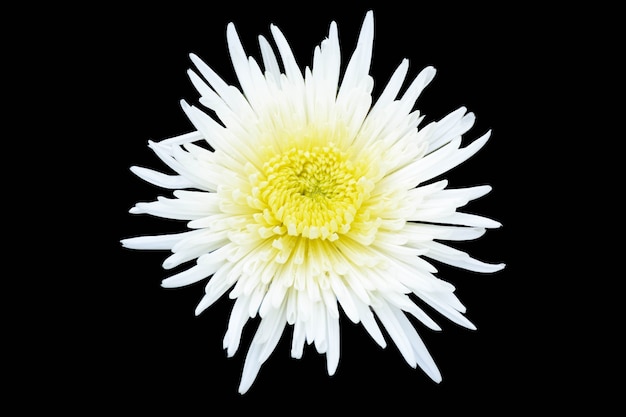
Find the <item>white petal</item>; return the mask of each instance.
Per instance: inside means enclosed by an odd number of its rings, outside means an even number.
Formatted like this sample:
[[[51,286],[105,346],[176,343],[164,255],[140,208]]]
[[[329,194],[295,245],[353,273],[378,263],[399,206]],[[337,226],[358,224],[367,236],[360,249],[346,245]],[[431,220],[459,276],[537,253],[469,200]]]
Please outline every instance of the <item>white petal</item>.
[[[451,189],[434,192],[428,194],[418,193],[418,189],[409,190],[408,207],[416,207],[415,212],[405,214],[409,220],[430,221],[444,223],[443,219],[455,213],[457,208],[464,206],[470,201],[479,197],[485,194],[491,190],[491,186],[479,186],[477,187],[470,187],[463,189]]]
[[[402,326],[393,310],[396,307],[391,307],[386,301],[382,300],[381,301],[372,306],[376,314],[394,342],[407,363],[412,367],[416,367],[417,363],[414,350],[409,339],[406,334]]]
[[[257,166],[262,165],[258,158],[258,153],[250,148],[250,144],[243,140],[232,134],[232,126],[230,126],[230,130],[225,128],[195,106],[191,106],[183,100],[181,103],[182,108],[190,120],[199,131],[201,131],[213,148],[222,152],[226,155],[236,159],[242,164],[246,162],[256,163]]]
[[[240,344],[243,328],[249,319],[248,310],[249,298],[245,297],[240,297],[236,299],[231,312],[226,333],[224,337],[223,346],[227,351],[227,356],[232,357],[236,352]]]
[[[251,78],[248,60],[240,40],[233,23],[229,23],[227,26],[227,42],[231,60],[234,69],[242,89],[242,90],[247,97],[254,94],[254,90]]]
[[[403,284],[395,272],[389,272],[393,264],[385,266],[385,273],[378,270],[370,271],[361,269],[361,273],[368,282],[366,283],[370,286],[373,287],[375,291],[384,292],[392,291],[404,294],[411,292],[410,288]],[[372,292],[370,289],[369,293],[372,297]]]
[[[426,134],[430,143],[429,148],[429,153],[434,151],[445,145],[455,138],[460,136],[467,132],[474,124],[475,118],[474,113],[467,113],[465,106],[460,108],[449,114],[437,122],[433,122],[424,128],[422,134]]]
[[[134,166],[129,169],[140,178],[154,185],[168,189],[173,189],[190,188],[196,186],[192,181],[180,175],[167,175],[151,169],[137,166]]]
[[[480,186],[475,186],[463,188],[451,189],[446,189],[439,193],[432,196],[432,198],[438,198],[455,199],[459,201],[455,207],[460,207],[465,205],[469,202],[479,198],[489,193],[492,189],[492,187],[488,185],[482,185]]]
[[[243,394],[249,389],[259,372],[261,365],[264,363],[275,348],[283,332],[286,322],[284,315],[284,307],[272,314],[266,317],[262,320],[252,341],[244,365],[241,382],[239,388],[239,392]]]
[[[471,257],[466,253],[437,242],[432,241],[430,242],[424,242],[421,246],[429,249],[425,256],[450,265],[476,272],[489,273],[497,272],[505,267],[505,264],[489,264],[478,260]]]
[[[169,250],[176,244],[185,238],[197,235],[199,231],[193,230],[187,232],[172,234],[148,236],[143,236],[124,239],[121,242],[124,247],[131,249],[154,250]]]
[[[492,132],[488,132],[464,148],[460,148],[461,140],[460,136],[453,140],[449,143],[436,151],[429,154],[415,164],[414,175],[421,183],[425,182],[459,165],[468,159],[484,146]]]
[[[176,172],[194,183],[200,189],[215,191],[217,187],[214,181],[207,177],[207,172],[204,172],[204,175],[200,175],[193,169],[196,165],[192,157],[188,155],[186,159],[181,159],[186,163],[182,163],[174,157],[175,151],[178,157],[183,156],[188,153],[183,151],[178,145],[171,145],[163,144],[164,141],[158,142],[149,141],[149,146],[163,162]],[[212,173],[209,171],[208,176]]]
[[[298,317],[297,310],[297,293],[299,292],[292,287],[288,291],[286,302],[287,301],[285,316],[286,314],[287,324],[294,325]]]
[[[173,158],[171,151],[173,146],[179,146],[177,145],[172,145],[164,144],[162,140],[161,142],[148,141],[148,145],[153,151],[165,164],[176,172],[184,176],[185,169],[186,168]]]
[[[164,269],[168,270],[180,265],[184,263],[192,260],[215,249],[212,245],[199,245],[191,248],[185,251],[178,252],[171,255],[165,259],[162,265]],[[223,242],[227,244],[227,241]]]
[[[314,313],[311,317],[311,327],[310,331],[311,337],[307,336],[308,340],[313,342],[317,351],[322,354],[326,353],[328,348],[328,341],[326,308],[322,302],[313,304],[313,309]]]
[[[425,269],[420,258],[417,256],[411,259],[397,258],[389,258],[386,272],[394,278],[384,278],[390,282],[396,281],[412,291],[431,291],[435,289],[436,282],[433,278],[432,273]]]
[[[252,344],[249,349],[245,360],[240,383],[238,391],[241,395],[247,392],[256,378],[260,370],[262,363],[259,358],[260,358],[261,351],[263,346],[259,344]]]
[[[339,317],[339,313],[337,299],[336,295],[332,289],[333,288],[322,288],[321,294],[324,302],[324,307],[327,312],[333,317],[337,318]]]
[[[327,358],[327,371],[330,376],[334,375],[338,365],[340,356],[340,338],[339,317],[333,317],[327,310],[327,317],[328,345],[328,349],[326,354]]]
[[[259,358],[264,362],[270,355],[274,349],[286,325],[285,310],[286,303],[262,319],[260,323],[254,338],[251,344],[261,344],[265,346]]]
[[[190,260],[194,259],[223,247],[229,243],[227,231],[213,232],[207,229],[197,231],[201,233],[199,233],[181,240],[172,247],[173,254],[164,261],[163,266],[166,269],[170,269]]]
[[[302,357],[304,345],[306,340],[305,326],[301,320],[294,322],[292,341],[291,350],[291,356],[296,359],[300,359]]]
[[[205,287],[205,294],[196,307],[195,311],[195,315],[199,315],[207,308],[224,295],[233,284],[229,274],[233,271],[233,264],[227,263],[215,272]]]
[[[373,12],[369,10],[366,14],[357,42],[357,45],[354,52],[347,65],[338,95],[338,100],[345,94],[349,93],[352,89],[357,88],[368,75],[371,61],[374,33]]]
[[[412,110],[418,98],[425,87],[431,82],[435,75],[436,71],[433,67],[430,66],[423,69],[414,80],[403,95],[400,101],[401,103],[400,112],[407,114]]]
[[[379,295],[391,304],[398,308],[411,314],[432,330],[440,331],[441,327],[434,322],[428,315],[411,300],[407,294],[405,294],[394,292],[386,292]]]
[[[165,288],[175,288],[190,285],[208,277],[217,270],[207,265],[196,265],[188,269],[163,280],[162,285]]]
[[[234,113],[239,112],[243,101],[245,101],[243,95],[234,93],[232,88],[207,65],[198,57],[194,54],[190,54],[190,57],[193,63],[217,94],[231,110]]]
[[[359,299],[355,300],[355,304],[359,314],[359,317],[363,326],[370,335],[382,348],[386,348],[386,342],[383,335],[373,314],[371,310],[369,305],[363,302]]]
[[[342,279],[337,276],[331,275],[330,282],[331,282],[332,290],[346,315],[354,324],[359,322],[358,310],[357,310],[352,296],[350,292],[346,287]]]
[[[280,75],[281,73],[277,58],[276,57],[271,46],[265,37],[259,35],[259,44],[265,69],[265,73],[267,78],[272,80],[277,86],[280,85]]]
[[[341,116],[341,123],[346,127],[346,133],[340,138],[345,140],[343,143],[337,143],[338,146],[347,148],[350,144],[357,133],[360,129],[370,109],[371,103],[371,96],[368,90],[364,91],[360,89],[354,89],[337,98],[337,114]]]
[[[442,298],[443,292],[442,294],[423,292],[417,293],[417,295],[424,301],[444,316],[455,323],[472,330],[476,329],[475,325],[456,309]]]
[[[249,94],[247,97],[253,110],[258,114],[262,114],[268,111],[266,110],[272,106],[274,98],[272,88],[276,88],[272,80],[269,84],[259,65],[253,57],[248,58],[248,62],[250,70],[249,74],[251,81],[254,93]]]
[[[437,221],[443,223],[460,225],[467,226],[486,228],[498,228],[502,226],[500,222],[481,216],[467,213],[455,212],[455,213],[437,218]]]
[[[409,63],[407,59],[404,59],[394,72],[391,77],[388,83],[372,108],[370,115],[374,115],[379,111],[387,108],[396,98],[402,86],[408,71]]]
[[[201,133],[197,131],[193,131],[185,134],[180,135],[160,141],[159,144],[162,146],[176,146],[193,142],[198,141],[204,139]]]
[[[486,231],[486,229],[481,227],[470,227],[450,226],[412,223],[409,222],[403,229],[403,233],[407,238],[407,243],[409,244],[430,241],[436,239],[459,241],[472,240],[481,237]]]
[[[333,102],[336,98],[340,73],[341,56],[338,35],[337,26],[335,22],[331,22],[329,30],[328,38],[323,41],[318,49],[317,47],[314,57],[312,72],[313,76],[318,83],[319,89],[316,93],[320,94],[325,97],[324,103],[328,105]]]
[[[459,151],[461,144],[461,137],[457,136],[443,147],[434,152],[430,153],[420,160],[416,162],[412,173],[415,178],[419,178],[419,182],[423,183],[448,170],[451,161],[453,160],[455,153]]]
[[[197,261],[196,265],[186,270],[176,274],[162,281],[162,286],[166,288],[171,288],[180,287],[192,284],[212,275],[226,262],[225,256],[226,251],[222,248],[210,253],[200,256]]]
[[[219,269],[210,280],[205,289],[205,294],[196,307],[195,312],[194,310],[195,315],[199,315],[216,301],[224,295],[232,285],[225,277],[218,277]]]
[[[436,299],[438,303],[446,304],[450,308],[464,314],[466,312],[466,308],[461,302],[454,292],[456,290],[454,286],[447,282],[435,277],[434,280],[440,284],[438,289],[430,293],[432,299]]]
[[[270,286],[266,296],[263,301],[259,309],[259,315],[263,318],[268,312],[277,308],[285,301],[285,297],[287,293],[288,288],[280,283],[274,281]]]
[[[221,120],[227,120],[231,117],[232,111],[226,102],[208,85],[204,81],[197,73],[192,70],[188,70],[187,73],[193,85],[200,94],[199,102],[206,107],[214,111]]]
[[[403,312],[398,309],[392,309],[393,312],[403,332],[409,340],[417,363],[432,380],[438,383],[443,379],[432,357],[415,329]]]
[[[301,87],[304,85],[304,80],[300,69],[297,63],[293,53],[284,35],[275,25],[271,25],[270,29],[275,41],[280,54],[280,55],[287,78],[296,86]]]
[[[173,203],[174,200],[162,198],[157,201],[151,202],[141,202],[136,204],[129,212],[132,214],[148,214],[159,217],[178,220],[190,220],[203,217],[210,213],[204,212],[199,212],[195,209],[203,210],[201,208],[189,206],[184,202]]]
[[[368,293],[365,287],[368,283],[364,283],[362,279],[357,275],[353,273],[347,273],[344,278],[348,287],[350,292],[354,294],[357,298],[363,301],[364,303],[369,304],[371,301],[369,297]],[[355,304],[356,304],[356,300],[353,300]],[[358,317],[358,310],[357,315]]]

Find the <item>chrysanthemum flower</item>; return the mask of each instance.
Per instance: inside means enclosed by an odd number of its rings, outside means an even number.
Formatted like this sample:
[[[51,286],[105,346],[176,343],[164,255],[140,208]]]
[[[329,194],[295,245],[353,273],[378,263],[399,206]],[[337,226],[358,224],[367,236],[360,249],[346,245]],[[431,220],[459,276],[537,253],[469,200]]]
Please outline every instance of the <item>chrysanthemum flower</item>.
[[[195,311],[198,315],[227,292],[234,302],[223,344],[229,357],[237,351],[245,324],[257,315],[261,318],[244,363],[239,392],[245,393],[276,346],[287,325],[292,326],[291,356],[301,358],[305,344],[314,344],[318,352],[326,354],[328,374],[333,375],[339,362],[340,318],[344,316],[363,327],[380,346],[387,346],[380,324],[412,368],[418,365],[437,383],[442,377],[408,315],[432,329],[441,330],[419,305],[426,305],[461,326],[474,329],[451,284],[436,277],[436,268],[425,258],[473,271],[494,273],[505,266],[484,263],[440,242],[476,239],[487,229],[501,226],[497,221],[456,210],[491,190],[487,185],[449,190],[437,177],[471,157],[486,143],[490,132],[462,148],[462,135],[472,127],[475,116],[462,107],[440,120],[418,128],[423,117],[413,109],[419,95],[435,74],[433,67],[424,68],[400,96],[408,69],[408,60],[403,60],[373,105],[373,79],[368,75],[373,45],[373,14],[366,15],[355,50],[342,75],[337,25],[331,22],[328,36],[314,51],[312,67],[301,71],[284,35],[275,25],[270,28],[278,53],[262,35],[259,39],[263,66],[246,54],[232,23],[227,26],[228,48],[241,89],[229,85],[195,55],[190,56],[198,71],[189,70],[189,77],[201,96],[200,103],[213,111],[216,118],[183,101],[181,106],[197,130],[159,142],[149,142],[150,149],[175,173],[166,174],[142,167],[131,167],[135,174],[154,185],[173,190],[173,198],[160,197],[156,201],[137,203],[130,212],[188,221],[189,230],[176,234],[134,237],[121,241],[126,248],[168,250],[174,253],[162,263],[167,270],[195,260],[195,265],[164,280],[163,287],[182,287],[208,278],[204,295]]]

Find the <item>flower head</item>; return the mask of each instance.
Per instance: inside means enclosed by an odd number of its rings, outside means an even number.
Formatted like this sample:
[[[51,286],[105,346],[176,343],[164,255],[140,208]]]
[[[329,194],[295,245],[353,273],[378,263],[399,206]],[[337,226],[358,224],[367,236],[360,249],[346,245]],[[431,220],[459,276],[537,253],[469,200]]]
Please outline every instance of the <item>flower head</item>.
[[[163,287],[180,287],[207,279],[205,294],[196,309],[197,315],[226,293],[234,302],[223,344],[229,356],[238,350],[243,328],[250,318],[261,317],[245,361],[239,392],[247,391],[288,325],[293,327],[291,355],[300,359],[305,344],[314,344],[318,352],[326,354],[329,375],[335,372],[339,359],[339,320],[343,315],[362,326],[380,346],[387,346],[380,323],[410,366],[419,366],[437,383],[442,377],[407,314],[434,330],[441,329],[417,304],[418,299],[457,324],[474,330],[451,284],[434,276],[437,271],[427,259],[478,272],[495,272],[505,267],[477,261],[465,253],[439,242],[478,239],[487,229],[500,226],[499,222],[456,210],[491,190],[487,185],[448,190],[446,180],[432,180],[471,157],[486,143],[489,133],[461,148],[462,135],[472,127],[475,116],[462,107],[440,120],[418,128],[423,118],[413,107],[419,95],[436,74],[432,66],[423,69],[400,96],[408,69],[408,60],[401,63],[374,104],[372,99],[373,79],[368,75],[373,45],[373,14],[366,15],[355,50],[342,74],[337,26],[331,22],[328,36],[314,51],[312,67],[301,71],[283,34],[274,26],[270,26],[278,55],[263,36],[259,37],[263,66],[246,54],[232,23],[227,26],[228,48],[241,89],[228,85],[194,54],[190,56],[198,71],[189,70],[190,79],[200,94],[200,103],[215,113],[215,118],[193,105],[181,103],[196,131],[148,145],[175,174],[166,174],[140,167],[131,168],[136,175],[155,185],[174,190],[173,197],[137,203],[130,212],[188,221],[189,230],[175,234],[135,237],[121,241],[127,248],[169,250],[173,253],[162,264],[167,269],[195,261],[194,265],[163,280]]]

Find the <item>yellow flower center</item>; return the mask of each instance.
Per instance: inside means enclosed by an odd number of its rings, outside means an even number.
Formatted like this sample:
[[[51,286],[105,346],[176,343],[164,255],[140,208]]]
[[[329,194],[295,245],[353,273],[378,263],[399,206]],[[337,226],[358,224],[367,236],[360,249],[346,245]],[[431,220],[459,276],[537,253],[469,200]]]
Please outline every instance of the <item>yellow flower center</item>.
[[[265,176],[259,188],[261,199],[266,203],[274,218],[285,227],[288,234],[292,236],[301,236],[311,239],[323,239],[336,240],[339,234],[348,232],[359,208],[370,189],[369,183],[363,175],[364,168],[354,164],[333,143],[323,147],[315,146],[305,149],[294,148],[273,157],[265,163],[263,169]]]

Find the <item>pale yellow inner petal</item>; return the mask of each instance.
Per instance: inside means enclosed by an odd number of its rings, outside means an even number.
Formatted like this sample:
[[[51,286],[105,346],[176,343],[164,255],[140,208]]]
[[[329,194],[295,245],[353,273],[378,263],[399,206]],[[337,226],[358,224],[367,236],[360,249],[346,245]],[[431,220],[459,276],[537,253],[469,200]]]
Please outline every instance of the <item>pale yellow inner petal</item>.
[[[319,238],[333,241],[337,239],[339,234],[347,233],[361,205],[371,189],[371,185],[364,175],[365,167],[358,163],[353,163],[348,156],[331,142],[327,146],[293,147],[286,151],[273,156],[263,165],[263,174],[258,183],[259,197],[266,205],[269,211],[266,215],[266,221],[271,219],[289,235],[315,239]]]

